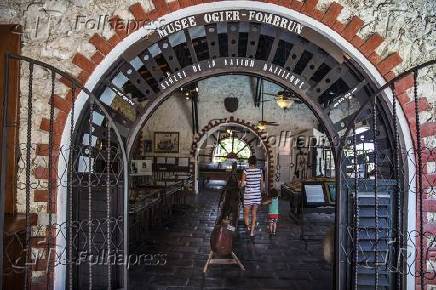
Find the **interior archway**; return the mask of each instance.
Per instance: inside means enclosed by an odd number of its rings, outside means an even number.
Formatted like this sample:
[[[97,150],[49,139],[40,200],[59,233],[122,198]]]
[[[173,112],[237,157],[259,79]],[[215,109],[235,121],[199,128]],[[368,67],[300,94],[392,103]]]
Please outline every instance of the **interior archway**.
[[[210,136],[214,136],[215,133],[220,130],[235,127],[245,129],[254,136],[248,140],[246,134],[243,134],[243,138],[246,142],[246,146],[250,146],[251,153],[255,154],[256,152],[253,148],[252,142],[257,140],[257,146],[261,146],[263,153],[263,160],[264,164],[260,167],[264,168],[264,169],[268,186],[272,184],[273,167],[269,166],[272,155],[272,151],[266,139],[262,137],[262,133],[251,123],[244,120],[236,119],[232,117],[216,120],[211,120],[208,125],[203,128],[199,134],[195,137],[193,141],[191,154],[194,159],[194,191],[198,193],[199,157],[202,149],[207,149],[201,147],[207,146],[207,142]]]

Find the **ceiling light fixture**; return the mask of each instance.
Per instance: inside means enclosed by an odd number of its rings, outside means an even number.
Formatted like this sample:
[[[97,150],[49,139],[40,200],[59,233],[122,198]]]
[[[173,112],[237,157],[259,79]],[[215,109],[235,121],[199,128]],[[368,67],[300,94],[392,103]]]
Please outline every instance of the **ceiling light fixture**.
[[[266,129],[266,125],[265,122],[261,121],[260,120],[256,126],[258,129],[262,131]]]
[[[281,91],[277,93],[276,98],[277,105],[282,109],[289,109],[292,105],[294,102],[294,101],[289,95],[289,93],[282,91]]]

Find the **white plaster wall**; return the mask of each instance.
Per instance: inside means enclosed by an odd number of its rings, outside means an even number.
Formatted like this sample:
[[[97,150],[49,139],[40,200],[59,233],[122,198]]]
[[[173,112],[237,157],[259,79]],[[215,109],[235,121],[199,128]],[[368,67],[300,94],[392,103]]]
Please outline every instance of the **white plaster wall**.
[[[198,82],[199,94],[198,102],[199,120],[199,130],[207,125],[210,120],[233,117],[256,124],[261,118],[261,107],[255,107],[253,98],[255,89],[255,79],[247,76],[235,75],[233,76],[226,76],[212,77]],[[306,105],[296,103],[287,110],[280,109],[274,100],[273,96],[267,94],[274,94],[281,89],[276,84],[265,82],[264,120],[278,122],[280,126],[268,126],[265,133],[271,145],[273,156],[272,162],[276,167],[279,150],[283,151],[285,144],[284,135],[290,136],[305,131],[310,132],[319,125],[316,118]],[[180,150],[178,154],[147,153],[148,156],[157,155],[190,156],[192,138],[191,101],[186,100],[184,94],[174,94],[156,110],[141,131],[141,145],[145,139],[153,140],[154,132],[159,131],[174,131],[180,133]],[[239,102],[238,110],[232,113],[227,112],[224,105],[225,97],[237,97]],[[282,183],[290,180],[281,179],[273,185],[278,186]],[[289,176],[293,178],[293,168],[289,168]],[[257,152],[258,157],[264,154],[263,149]],[[286,140],[289,144],[292,140]]]
[[[156,155],[163,156],[167,155],[176,156],[189,156],[191,148],[192,142],[191,111],[191,101],[187,101],[184,97],[178,96],[171,96],[168,100],[163,103],[147,122],[141,131],[142,135],[141,142],[143,145],[143,140],[147,139],[152,141],[154,148],[154,132],[162,131],[165,132],[179,132],[179,154],[170,154],[160,153],[156,154],[152,153],[147,153],[148,156]]]
[[[256,124],[261,118],[261,107],[255,107],[253,98],[255,81],[252,77],[237,75],[239,76],[225,76],[213,77],[200,81],[198,85],[199,91],[198,109],[199,115],[199,128],[206,126],[210,120],[234,117]],[[191,101],[180,95],[173,95],[155,111],[142,129],[142,140],[146,139],[153,140],[153,132],[158,131],[173,131],[180,132],[180,149],[179,156],[189,156],[192,143]],[[278,127],[268,126],[265,132],[272,146],[273,160],[275,165],[279,146],[283,147],[284,143],[279,144],[281,132],[288,132],[288,136],[317,127],[319,122],[305,104],[295,104],[288,110],[279,109],[275,101],[265,101],[264,106],[264,120],[280,123]],[[232,113],[227,112],[224,106],[225,97],[236,97],[239,101],[238,110]],[[274,84],[265,81],[265,100],[274,100],[273,96],[266,95],[270,93],[274,94],[281,89]]]
[[[256,124],[261,118],[261,107],[255,108],[253,99],[255,92],[255,81],[251,78],[247,76],[230,76],[213,77],[199,82],[199,114],[200,128],[206,125],[212,119],[223,118],[233,116]],[[281,90],[279,87],[266,81],[264,84],[265,97],[264,108],[264,119],[268,121],[273,121],[281,124],[281,126],[267,128],[267,133],[272,134],[279,135],[280,131],[285,130],[295,131],[301,128],[313,127],[316,123],[316,119],[308,108],[302,104],[295,104],[288,110],[279,109],[275,101],[267,101],[275,98],[267,94],[274,94]],[[239,101],[238,111],[229,114],[225,109],[223,100],[228,97],[237,97]],[[298,124],[294,121],[298,120]]]

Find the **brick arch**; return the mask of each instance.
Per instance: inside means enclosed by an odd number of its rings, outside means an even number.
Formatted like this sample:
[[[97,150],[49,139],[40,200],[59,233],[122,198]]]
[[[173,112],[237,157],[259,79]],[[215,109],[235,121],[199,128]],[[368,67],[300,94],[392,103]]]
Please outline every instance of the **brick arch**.
[[[250,151],[252,155],[253,154],[255,153],[255,146],[252,144],[248,144],[250,140],[244,135],[240,137],[237,138],[239,139],[247,144]],[[192,152],[198,148],[198,143],[193,142],[191,148],[191,152],[190,150],[191,157],[194,156]],[[212,160],[214,150],[213,149],[208,152],[210,160]],[[197,141],[197,135],[201,140],[201,138],[204,133],[203,129],[200,131],[203,132],[194,136]],[[222,139],[219,139],[215,142],[220,142],[220,141],[228,138],[230,137],[225,135],[224,137],[219,137]],[[219,121],[218,120],[208,123],[210,124],[214,124],[211,126],[215,126],[215,122],[220,122],[224,119],[220,119]],[[208,125],[204,127],[204,129],[209,130],[214,129]],[[244,126],[238,122],[239,127],[243,128]],[[208,134],[209,132],[205,133]]]
[[[352,16],[348,22],[343,23],[337,19],[343,8],[339,3],[332,2],[325,12],[321,11],[317,8],[318,0],[307,0],[303,2],[295,0],[269,0],[264,1],[297,11],[310,17],[329,27],[338,33],[362,53],[377,69],[387,82],[396,76],[392,70],[402,62],[402,58],[398,52],[392,53],[384,58],[377,54],[376,49],[384,42],[384,38],[377,33],[373,33],[364,40],[358,34],[365,23],[357,16]],[[92,56],[88,57],[80,53],[76,53],[71,62],[81,70],[75,75],[79,81],[84,84],[104,58],[126,37],[141,28],[134,23],[130,23],[129,30],[116,24],[120,19],[119,15],[115,15],[109,20],[114,34],[108,39],[96,33],[88,41],[97,49]],[[146,11],[141,3],[135,3],[128,8],[130,12],[138,23],[145,23],[156,20],[162,16],[180,9],[204,3],[221,2],[206,0],[178,0],[168,3],[164,0],[153,0],[154,10]],[[407,91],[413,86],[413,76],[411,75],[402,79],[395,84],[395,93],[402,107],[411,128],[415,126],[415,117],[414,113],[415,105]],[[62,131],[65,124],[66,114],[71,110],[71,98],[75,97],[70,89],[65,97],[55,96],[54,101],[55,107],[60,110],[55,122],[57,131]],[[431,106],[424,96],[420,98],[418,110],[421,112],[430,110]],[[435,126],[423,124],[423,137],[426,137]],[[40,125],[41,130],[48,131],[49,119],[43,118]],[[69,87],[70,83],[64,79],[65,86]],[[48,144],[40,144],[42,149]],[[415,135],[412,128],[412,136]]]
[[[386,40],[376,32],[364,39],[358,35],[360,31],[365,25],[364,21],[357,16],[352,16],[347,22],[341,22],[338,18],[344,6],[333,1],[326,10],[322,11],[317,8],[318,0],[307,0],[303,1],[293,0],[269,0],[261,2],[266,2],[284,7],[302,13],[335,31],[358,50],[359,50],[366,59],[373,64],[387,82],[395,77],[394,68],[402,62],[400,54],[395,52],[383,58],[375,51]],[[97,67],[114,48],[124,39],[139,28],[132,23],[128,30],[116,25],[120,17],[115,14],[111,19],[110,23],[114,33],[110,38],[106,38],[99,34],[94,34],[88,41],[97,49],[90,57],[77,52],[71,62],[78,67],[80,71],[75,75],[81,83],[85,84]],[[141,23],[156,20],[160,17],[177,10],[201,4],[220,1],[202,0],[176,0],[168,3],[164,0],[152,0],[155,9],[147,11],[140,2],[130,6],[129,10],[136,21]],[[55,132],[53,141],[55,154],[59,156],[62,133],[66,125],[66,120],[72,106],[72,102],[77,96],[79,91],[70,90],[63,96],[54,96],[53,101],[54,106],[59,110],[55,116],[54,125]],[[413,85],[413,76],[410,75],[395,83],[395,95],[401,106],[409,126],[412,139],[416,140],[416,129],[415,104],[408,91]],[[436,131],[436,122],[427,122],[422,125],[422,138],[433,136]],[[34,169],[34,175],[36,179],[46,180],[50,178],[48,168],[41,167]],[[421,97],[418,103],[418,111],[422,112],[432,110],[427,98]],[[41,202],[48,202],[48,191],[43,191],[35,192],[34,201]],[[37,155],[47,157],[48,153],[48,143],[37,144]],[[42,118],[40,125],[40,130],[49,132],[49,118]],[[423,165],[436,160],[434,154],[423,157]],[[66,86],[70,87],[69,80],[63,80]],[[56,207],[51,206],[52,211],[56,213]],[[430,174],[424,173],[433,179]]]
[[[267,169],[267,180],[268,188],[272,188],[270,187],[273,186],[274,178],[274,172],[275,170],[271,146],[269,143],[268,139],[262,138],[262,131],[257,128],[255,124],[245,120],[237,118],[236,119],[232,116],[230,117],[212,121],[209,122],[206,126],[201,129],[199,134],[195,134],[191,147],[191,151],[190,153],[193,160],[196,160],[197,155],[200,144],[203,138],[206,138],[208,133],[213,130],[226,125],[238,125],[249,130],[258,137],[265,150],[266,162],[268,166]]]
[[[364,40],[358,34],[365,22],[356,16],[352,16],[345,24],[337,19],[342,10],[343,6],[335,2],[331,3],[325,12],[321,11],[317,8],[318,0],[307,0],[303,2],[296,0],[269,0],[265,2],[285,7],[306,15],[329,27],[338,33],[362,53],[377,69],[387,82],[396,76],[392,70],[402,62],[402,58],[398,52],[392,53],[384,58],[377,54],[376,49],[386,40],[377,33],[373,33]],[[88,41],[97,49],[92,56],[88,57],[80,53],[76,53],[71,62],[81,70],[76,74],[77,79],[84,85],[96,68],[109,53],[126,37],[140,28],[134,22],[130,23],[129,30],[116,24],[121,18],[115,14],[110,20],[110,24],[114,33],[109,39],[95,33]],[[168,3],[164,0],[153,0],[154,10],[146,11],[141,3],[135,3],[128,8],[130,12],[138,23],[145,23],[156,20],[160,17],[174,11],[204,3],[221,2],[206,0],[178,0]],[[415,104],[408,91],[413,85],[413,76],[410,75],[395,83],[395,94],[405,114],[410,130],[413,139],[416,135],[415,128],[416,124],[415,111]],[[54,147],[58,152],[62,132],[63,132],[68,114],[72,106],[72,102],[80,92],[69,90],[65,96],[55,96],[53,100],[54,105],[59,111],[55,117],[54,126],[55,131],[54,138]],[[422,138],[432,136],[436,130],[436,122],[422,123]],[[418,111],[422,112],[432,110],[427,98],[421,97],[418,104]],[[37,179],[48,179],[48,168],[35,168],[34,174]],[[37,144],[37,156],[48,156],[48,144]],[[39,127],[44,132],[49,132],[49,118],[43,117]],[[46,192],[38,192],[38,201],[45,201]],[[61,79],[68,88],[72,85],[65,79]],[[427,158],[424,162],[434,161]]]

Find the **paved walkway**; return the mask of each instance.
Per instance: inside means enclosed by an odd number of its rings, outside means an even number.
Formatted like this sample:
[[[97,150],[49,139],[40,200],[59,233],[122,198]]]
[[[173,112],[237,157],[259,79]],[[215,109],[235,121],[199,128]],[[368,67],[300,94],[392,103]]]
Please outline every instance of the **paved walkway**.
[[[286,201],[281,202],[280,208],[282,215],[279,224],[277,236],[270,238],[266,231],[266,208],[262,208],[259,215],[259,224],[254,244],[248,239],[241,225],[234,240],[234,251],[239,257],[247,270],[243,272],[235,265],[211,265],[208,272],[204,275],[202,271],[209,252],[209,239],[217,214],[216,209],[219,192],[212,188],[192,198],[189,206],[178,211],[167,223],[162,229],[154,231],[145,238],[144,244],[131,246],[132,250],[141,253],[159,253],[166,254],[167,263],[163,266],[134,266],[129,273],[129,289],[171,290],[182,289],[249,289],[324,290],[332,289],[332,266],[323,261],[322,241],[328,228],[334,224],[334,215],[314,214],[306,218],[305,232],[306,242],[299,240],[299,228],[286,216],[288,205]]]

